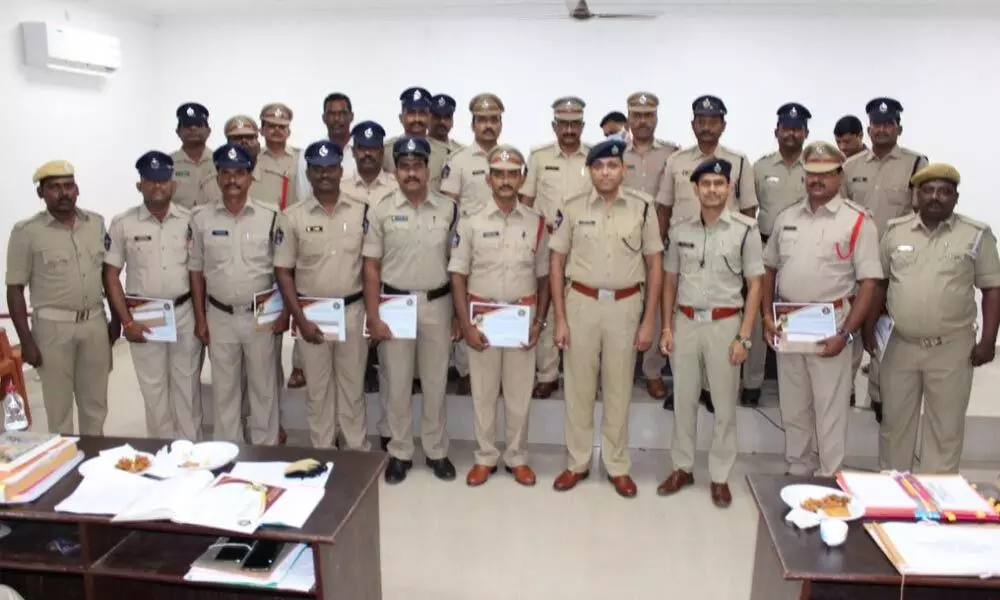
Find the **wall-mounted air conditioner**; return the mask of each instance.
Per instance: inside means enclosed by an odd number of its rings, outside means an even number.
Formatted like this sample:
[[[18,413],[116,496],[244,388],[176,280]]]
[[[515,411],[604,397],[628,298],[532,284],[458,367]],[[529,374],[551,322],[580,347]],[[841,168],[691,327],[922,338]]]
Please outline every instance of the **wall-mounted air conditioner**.
[[[23,40],[25,65],[94,76],[107,76],[117,71],[121,66],[121,43],[119,38],[53,23],[37,22],[22,22],[21,27]]]

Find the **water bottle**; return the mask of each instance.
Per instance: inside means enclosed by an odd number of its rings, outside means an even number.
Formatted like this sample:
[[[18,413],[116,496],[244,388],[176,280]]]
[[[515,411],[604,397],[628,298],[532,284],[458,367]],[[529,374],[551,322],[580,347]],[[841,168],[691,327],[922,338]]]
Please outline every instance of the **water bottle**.
[[[7,379],[4,388],[5,395],[3,401],[4,431],[19,431],[27,429],[28,425],[26,413],[25,402],[18,392],[12,380]]]

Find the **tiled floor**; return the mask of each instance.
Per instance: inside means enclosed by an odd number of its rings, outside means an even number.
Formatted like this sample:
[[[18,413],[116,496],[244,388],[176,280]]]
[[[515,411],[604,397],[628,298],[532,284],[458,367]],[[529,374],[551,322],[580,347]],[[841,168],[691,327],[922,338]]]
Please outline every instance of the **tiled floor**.
[[[741,456],[733,477],[734,504],[729,510],[714,509],[709,500],[704,456],[699,457],[696,486],[668,499],[657,497],[654,488],[668,469],[669,457],[666,451],[633,451],[633,474],[641,490],[635,500],[620,499],[598,473],[575,490],[561,494],[551,490],[551,480],[563,466],[562,448],[555,446],[532,447],[532,463],[539,475],[539,484],[530,490],[519,486],[501,472],[482,488],[470,489],[460,480],[471,464],[472,446],[467,442],[453,442],[451,455],[461,473],[458,481],[443,484],[432,476],[419,459],[405,484],[381,487],[383,597],[387,600],[620,600],[660,598],[666,594],[676,598],[747,599],[756,531],[756,511],[742,478],[748,472],[783,472],[784,465],[778,456]],[[144,435],[142,402],[126,346],[116,347],[107,435]],[[979,371],[972,402],[977,411],[1000,414],[991,391],[1000,383],[1000,368],[992,367]],[[998,464],[967,464],[966,475],[979,481],[994,480]],[[38,429],[45,429],[44,414],[37,382],[29,379],[29,394]],[[850,459],[851,467],[872,468],[871,460]]]

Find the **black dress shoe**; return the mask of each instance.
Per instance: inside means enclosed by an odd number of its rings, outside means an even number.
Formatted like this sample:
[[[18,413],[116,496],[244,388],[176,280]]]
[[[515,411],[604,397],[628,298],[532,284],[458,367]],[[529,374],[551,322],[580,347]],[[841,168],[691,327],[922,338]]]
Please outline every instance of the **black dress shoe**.
[[[702,390],[700,396],[700,402],[705,405],[706,409],[709,413],[714,414],[715,410],[710,391]]]
[[[431,468],[435,476],[440,479],[446,481],[450,481],[456,479],[456,470],[449,458],[445,457],[440,459],[426,459],[426,465]]]
[[[855,392],[852,392],[850,396],[850,406],[852,406],[852,407],[856,405],[856,397]]]
[[[412,466],[412,461],[399,459],[395,457],[390,457],[389,461],[385,470],[384,477],[387,484],[396,484],[402,482],[406,477],[408,472]]]
[[[665,410],[672,411],[674,410],[674,399],[672,391],[668,390],[667,395],[663,402],[663,407]]]
[[[411,392],[413,395],[422,394],[422,387],[421,383],[419,379],[414,379],[413,382]]]
[[[391,437],[385,436],[380,436],[380,446],[383,451],[388,451],[388,446],[391,440]]]
[[[759,405],[759,401],[761,394],[761,390],[752,388],[743,388],[741,395],[741,405],[755,407]]]
[[[881,402],[872,402],[871,407],[874,412],[877,423],[881,424],[883,419],[883,406]]]

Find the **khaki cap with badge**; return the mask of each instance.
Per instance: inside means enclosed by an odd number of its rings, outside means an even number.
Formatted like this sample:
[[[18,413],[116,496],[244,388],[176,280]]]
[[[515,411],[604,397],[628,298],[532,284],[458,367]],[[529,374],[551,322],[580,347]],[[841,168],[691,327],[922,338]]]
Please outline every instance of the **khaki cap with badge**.
[[[487,157],[490,169],[503,170],[514,170],[518,171],[523,169],[525,165],[525,160],[522,153],[512,146],[508,145],[500,145],[493,148]]]
[[[583,120],[586,103],[578,97],[568,96],[570,97],[562,97],[554,101],[552,105],[555,120],[572,121],[576,121]]]
[[[818,141],[809,144],[804,150],[802,156],[803,160],[804,170],[809,173],[828,173],[841,169],[846,159],[845,155],[833,144],[823,141]]]
[[[224,127],[224,135],[228,137],[232,136],[259,135],[259,129],[255,120],[251,117],[244,115],[236,115],[227,120]]]
[[[944,180],[952,182],[957,186],[960,182],[960,175],[958,170],[952,165],[943,163],[932,163],[917,171],[912,177],[910,181],[912,186],[918,186],[925,182],[933,180]]]
[[[289,125],[293,118],[293,111],[286,105],[280,102],[276,102],[265,105],[261,111],[260,118],[262,123],[270,123],[278,125]]]
[[[627,102],[628,110],[634,112],[647,113],[656,112],[659,104],[659,100],[657,96],[650,92],[644,92],[640,91],[634,93],[628,97]]]
[[[55,160],[47,162],[38,168],[33,175],[33,183],[37,184],[48,178],[55,177],[69,177],[74,176],[75,172],[73,165],[66,161],[62,160]]]
[[[504,112],[505,108],[499,97],[491,93],[483,93],[475,96],[469,103],[469,110],[474,115],[481,115],[485,116],[492,115],[498,115]]]

